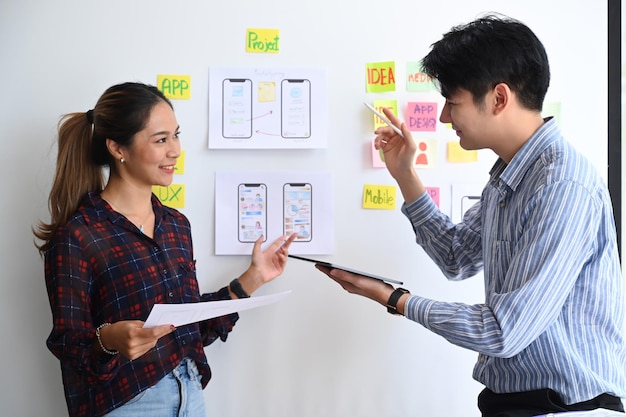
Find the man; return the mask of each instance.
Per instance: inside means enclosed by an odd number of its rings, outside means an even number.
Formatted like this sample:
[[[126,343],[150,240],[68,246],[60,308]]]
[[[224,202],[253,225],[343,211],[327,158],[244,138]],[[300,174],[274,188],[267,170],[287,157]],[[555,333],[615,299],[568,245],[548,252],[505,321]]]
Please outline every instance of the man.
[[[388,170],[399,185],[405,202],[401,210],[410,220],[419,243],[449,280],[467,279],[483,269],[486,298],[484,304],[473,305],[439,302],[414,295],[403,289],[343,271],[316,266],[349,292],[364,296],[387,306],[390,312],[406,316],[457,345],[480,353],[472,376],[487,387],[479,394],[478,405],[484,417],[518,417],[565,411],[604,408],[624,412],[620,397],[626,397],[626,347],[623,335],[624,299],[612,209],[607,187],[589,162],[565,141],[554,119],[543,119],[540,113],[551,75],[544,46],[527,26],[516,20],[497,16],[486,16],[466,25],[455,27],[434,44],[422,63],[425,73],[436,80],[446,101],[439,120],[452,125],[464,150],[490,149],[499,156],[479,202],[467,211],[461,223],[455,224],[433,204],[414,168],[416,145],[409,130],[390,111],[384,111],[394,125],[401,127],[401,136],[388,127],[376,129],[376,147],[383,150]]]

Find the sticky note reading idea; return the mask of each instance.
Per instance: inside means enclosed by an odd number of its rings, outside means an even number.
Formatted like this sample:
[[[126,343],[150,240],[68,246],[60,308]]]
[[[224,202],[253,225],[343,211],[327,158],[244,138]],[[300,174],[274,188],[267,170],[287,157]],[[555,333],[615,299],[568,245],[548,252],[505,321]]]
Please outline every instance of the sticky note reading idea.
[[[396,186],[391,186],[367,184],[364,185],[363,200],[363,208],[370,209],[374,209],[391,210],[395,209],[396,199]]]
[[[246,36],[246,52],[259,53],[279,53],[280,49],[280,31],[277,29],[261,29],[256,28],[252,29],[247,29]]]
[[[395,62],[391,61],[387,62],[370,63],[366,65],[366,69],[367,83],[366,88],[367,92],[391,92],[396,90],[395,71]]]
[[[177,75],[161,74],[157,76],[157,87],[168,99],[183,99],[188,100],[190,99],[191,85],[191,80],[189,75]]]

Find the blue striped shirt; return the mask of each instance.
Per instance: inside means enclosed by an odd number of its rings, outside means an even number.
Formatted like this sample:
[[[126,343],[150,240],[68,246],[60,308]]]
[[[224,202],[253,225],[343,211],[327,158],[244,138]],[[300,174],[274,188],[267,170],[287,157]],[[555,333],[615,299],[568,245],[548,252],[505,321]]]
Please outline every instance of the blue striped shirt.
[[[461,223],[455,224],[438,209],[426,193],[415,201],[403,206],[402,211],[410,219],[416,234],[416,240],[450,280],[462,280],[484,270],[485,304],[470,305],[436,301],[417,296],[410,296],[405,308],[405,315],[454,344],[480,353],[472,377],[496,393],[508,393],[550,388],[559,393],[566,404],[588,400],[602,393],[626,398],[626,346],[623,333],[624,297],[611,202],[606,185],[589,161],[564,140],[555,120],[549,120],[523,146],[508,165],[499,159],[492,169],[480,200],[466,212]]]

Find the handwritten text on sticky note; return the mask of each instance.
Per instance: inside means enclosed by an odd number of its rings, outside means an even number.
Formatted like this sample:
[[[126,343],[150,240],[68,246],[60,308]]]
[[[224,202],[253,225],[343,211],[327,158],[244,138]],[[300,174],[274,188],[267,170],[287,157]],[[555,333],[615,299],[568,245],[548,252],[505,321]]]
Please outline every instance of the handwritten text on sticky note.
[[[189,100],[191,91],[191,77],[188,75],[177,75],[161,74],[157,76],[157,87],[168,99],[182,99]]]
[[[366,184],[364,185],[363,200],[363,208],[372,209],[392,210],[395,209],[396,199],[396,186],[391,186]]]
[[[406,81],[407,91],[414,92],[425,92],[432,91],[436,90],[436,86],[432,78],[423,73],[421,63],[417,62],[407,62],[407,77]]]
[[[163,205],[173,208],[179,209],[184,208],[185,204],[185,184],[171,184],[165,187],[161,186],[153,186],[152,191],[157,197]]]
[[[410,131],[436,131],[437,115],[437,102],[408,102],[406,109],[406,120]]]
[[[396,90],[395,71],[395,62],[391,61],[389,62],[384,62],[370,63],[366,65],[367,84],[366,87],[367,92],[387,92]]]
[[[279,53],[280,49],[280,31],[277,29],[260,29],[257,28],[253,29],[248,29],[246,35],[246,52],[259,53]]]

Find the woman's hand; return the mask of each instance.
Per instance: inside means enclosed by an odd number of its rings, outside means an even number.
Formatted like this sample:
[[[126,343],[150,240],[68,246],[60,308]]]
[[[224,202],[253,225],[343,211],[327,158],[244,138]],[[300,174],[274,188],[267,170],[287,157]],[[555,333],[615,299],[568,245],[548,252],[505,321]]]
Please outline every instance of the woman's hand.
[[[127,320],[115,322],[110,325],[102,327],[100,331],[100,341],[105,348],[110,351],[117,351],[123,356],[131,360],[139,358],[155,346],[158,340],[162,337],[174,331],[175,327],[169,324],[148,328],[143,328],[144,321],[134,320]],[[105,355],[97,339],[94,343],[94,349]]]
[[[239,279],[244,290],[247,294],[251,294],[257,289],[264,284],[271,281],[283,272],[287,262],[288,250],[290,245],[297,236],[297,232],[287,236],[282,236],[276,240],[267,248],[263,250],[262,247],[263,237],[261,236],[254,244],[250,265],[248,269]]]

